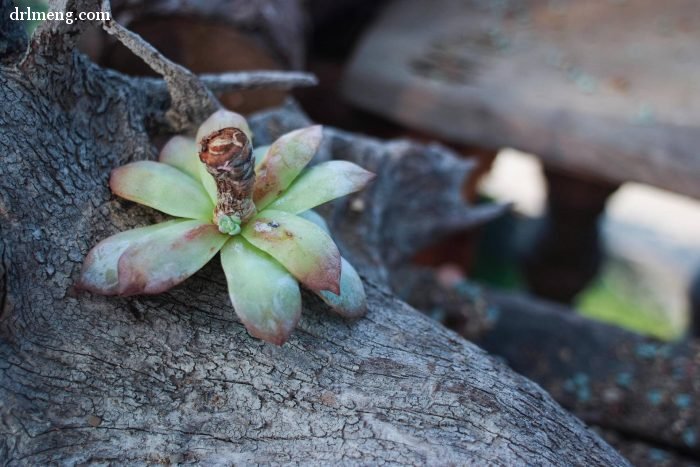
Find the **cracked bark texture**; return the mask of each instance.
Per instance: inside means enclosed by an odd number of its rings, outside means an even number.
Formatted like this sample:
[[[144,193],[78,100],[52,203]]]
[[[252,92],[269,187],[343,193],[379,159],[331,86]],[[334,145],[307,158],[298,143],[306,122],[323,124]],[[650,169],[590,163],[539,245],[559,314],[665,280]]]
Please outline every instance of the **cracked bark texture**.
[[[664,343],[621,328],[586,318],[563,306],[520,293],[486,290],[465,280],[447,282],[437,270],[404,265],[390,271],[394,293],[406,302],[476,342],[491,354],[500,356],[515,370],[541,385],[560,403],[587,423],[604,430],[605,438],[613,439],[616,447],[631,455],[634,465],[657,465],[663,461],[678,464],[700,460],[700,403],[700,345],[693,339],[672,343]]]
[[[387,144],[327,129],[319,160],[333,156],[355,160],[378,171],[379,178],[367,195],[335,203],[324,211],[337,234],[342,251],[367,279],[369,316],[354,323],[327,314],[323,304],[306,296],[303,318],[288,344],[279,348],[249,337],[231,309],[222,272],[216,260],[175,290],[153,297],[106,298],[75,291],[74,287],[85,253],[99,240],[124,229],[146,224],[162,217],[149,209],[114,198],[106,185],[110,170],[127,162],[156,156],[149,138],[171,127],[164,116],[170,100],[145,82],[99,68],[77,53],[35,54],[20,67],[0,67],[0,258],[0,457],[6,465],[98,463],[193,463],[222,464],[277,463],[528,464],[627,465],[624,459],[534,384],[394,297],[386,288],[383,257],[396,259],[409,252],[408,242],[426,242],[446,226],[475,223],[495,214],[493,209],[476,210],[472,219],[436,187],[457,185],[468,169],[443,149],[396,142]],[[253,118],[257,145],[307,121],[291,109]],[[444,200],[446,208],[435,209],[445,221],[409,217],[432,201]],[[395,194],[390,190],[413,181]]]
[[[630,439],[640,440],[687,456],[697,462],[700,458],[700,344],[694,339],[673,343],[665,343],[579,316],[562,306],[520,295],[492,291],[486,293],[487,301],[499,309],[500,314],[489,332],[484,334],[478,341],[488,351],[501,356],[517,371],[542,385],[555,399],[589,423],[615,431]]]

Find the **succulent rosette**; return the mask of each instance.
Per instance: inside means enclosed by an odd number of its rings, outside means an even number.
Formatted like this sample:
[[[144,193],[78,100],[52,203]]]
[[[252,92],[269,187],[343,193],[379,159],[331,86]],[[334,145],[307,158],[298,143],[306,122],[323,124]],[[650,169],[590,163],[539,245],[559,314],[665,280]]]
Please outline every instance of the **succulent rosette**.
[[[336,312],[345,317],[360,317],[366,312],[366,299],[363,285],[356,271],[340,254],[322,218],[310,209],[331,200],[358,191],[374,178],[373,174],[347,161],[329,161],[306,168],[318,149],[322,136],[322,127],[312,126],[283,135],[270,146],[252,149],[252,135],[245,119],[238,114],[222,110],[215,113],[199,128],[196,139],[180,136],[173,137],[163,149],[158,161],[138,161],[115,169],[110,176],[110,189],[118,196],[156,209],[177,219],[119,233],[100,242],[89,252],[83,264],[80,285],[93,293],[124,296],[161,293],[182,282],[200,269],[219,252],[233,308],[250,334],[258,338],[280,345],[286,341],[299,320],[302,308],[300,285],[314,292]]]

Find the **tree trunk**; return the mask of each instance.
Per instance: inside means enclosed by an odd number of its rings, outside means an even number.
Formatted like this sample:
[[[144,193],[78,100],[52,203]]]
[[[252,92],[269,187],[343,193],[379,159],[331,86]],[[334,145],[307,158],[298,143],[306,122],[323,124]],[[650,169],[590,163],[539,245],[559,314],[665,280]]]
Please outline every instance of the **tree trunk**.
[[[635,465],[649,465],[657,457],[700,459],[700,403],[700,344],[694,339],[673,343],[663,343],[623,329],[586,318],[563,306],[512,292],[482,291],[476,285],[463,281],[450,280],[432,269],[401,266],[390,271],[392,283],[398,296],[476,342],[490,353],[502,357],[514,370],[540,384],[560,403],[588,423],[604,429],[605,435],[632,455]],[[642,456],[641,446],[647,446],[648,456]]]
[[[469,212],[466,206],[457,207],[459,192],[445,197],[447,178],[458,187],[466,173],[465,165],[441,149],[401,143],[382,143],[327,129],[320,159],[331,157],[351,158],[378,172],[378,181],[363,197],[336,203],[327,212],[344,253],[367,278],[368,317],[352,323],[327,314],[323,304],[306,296],[304,316],[288,344],[279,348],[249,337],[229,304],[223,274],[216,261],[177,288],[158,296],[122,298],[100,297],[77,291],[74,286],[85,254],[97,241],[116,232],[161,218],[150,210],[112,197],[107,187],[108,171],[126,162],[155,156],[149,137],[177,126],[194,129],[203,93],[190,102],[178,101],[189,93],[172,93],[178,81],[166,72],[172,98],[151,81],[131,78],[98,67],[71,50],[76,34],[66,26],[48,26],[34,40],[27,58],[0,68],[0,220],[0,458],[9,464],[88,463],[291,463],[520,464],[626,465],[626,461],[534,384],[389,294],[382,280],[383,257],[394,258],[430,238],[444,225],[458,227],[493,216],[494,210]],[[288,110],[252,119],[257,144],[264,144],[282,132],[307,123],[300,114]],[[435,203],[435,216],[409,217],[412,209]],[[420,198],[411,203],[404,197],[410,193]]]
[[[586,319],[561,306],[516,295],[492,292],[488,294],[489,302],[498,307],[501,313],[492,330],[478,342],[490,352],[501,356],[518,372],[538,382],[558,401],[589,423],[614,430],[628,438],[641,440],[700,460],[700,403],[700,343],[693,340],[675,343],[664,343],[612,326]]]

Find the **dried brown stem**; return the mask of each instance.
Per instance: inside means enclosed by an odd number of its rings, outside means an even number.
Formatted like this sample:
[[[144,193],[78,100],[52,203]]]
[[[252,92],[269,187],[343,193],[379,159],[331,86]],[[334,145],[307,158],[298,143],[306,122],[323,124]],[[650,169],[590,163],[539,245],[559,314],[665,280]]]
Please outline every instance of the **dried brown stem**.
[[[237,218],[241,222],[245,222],[254,216],[256,211],[252,196],[255,179],[253,154],[251,142],[243,130],[237,128],[229,127],[215,131],[204,138],[201,143],[199,157],[215,180],[217,187],[217,203],[214,216],[215,221],[222,229],[221,220],[224,216]]]

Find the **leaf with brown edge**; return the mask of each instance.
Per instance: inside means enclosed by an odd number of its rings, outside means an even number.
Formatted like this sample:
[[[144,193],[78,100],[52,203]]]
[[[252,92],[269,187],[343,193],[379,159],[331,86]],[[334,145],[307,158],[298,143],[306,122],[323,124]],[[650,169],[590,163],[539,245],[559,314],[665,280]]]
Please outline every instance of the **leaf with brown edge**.
[[[227,281],[230,298],[237,314],[250,334],[255,337],[280,346],[286,342],[301,316],[301,295],[297,280],[283,267],[269,255],[254,247],[243,238],[239,236],[228,241],[221,250],[221,260]]]
[[[106,295],[114,295],[118,293],[118,261],[125,250],[133,244],[144,240],[152,234],[178,223],[187,221],[175,220],[134,229],[118,233],[103,240],[90,250],[83,263],[80,280],[79,278],[78,287],[97,294]]]
[[[196,180],[200,180],[199,173],[199,165],[201,165],[198,156],[198,149],[194,139],[187,137],[178,135],[171,138],[162,149],[159,156],[159,162],[164,163],[176,168],[192,177]]]
[[[366,296],[363,284],[358,274],[351,264],[341,257],[342,262],[341,267],[340,293],[336,294],[326,291],[314,291],[324,302],[330,306],[333,311],[346,318],[358,318],[364,316],[367,310],[367,303]]]
[[[148,236],[144,241],[135,243],[128,247],[121,256],[118,263],[118,295],[154,294],[161,293],[180,283],[203,267],[221,248],[230,237],[221,234],[216,226],[208,222],[193,220],[181,222]]]
[[[268,207],[272,209],[296,213],[302,212],[334,199],[359,191],[375,178],[374,174],[351,162],[338,160],[319,164],[303,172],[283,194],[272,202]]]
[[[280,211],[266,210],[260,213],[243,228],[242,233],[243,237],[256,247],[267,253],[279,262],[304,285],[313,290],[327,290],[337,294],[340,290],[340,282],[341,263],[340,254],[333,240],[319,227],[313,223],[292,214]]]
[[[153,208],[170,215],[191,219],[210,220],[213,214],[213,204],[201,184],[190,176],[167,164],[151,161],[140,161],[131,163],[113,170],[110,179],[110,188],[118,196]]]
[[[322,126],[317,125],[287,133],[282,136],[271,145],[264,158],[255,168],[256,179],[253,199],[258,209],[262,210],[286,189],[316,154],[322,139]]]

